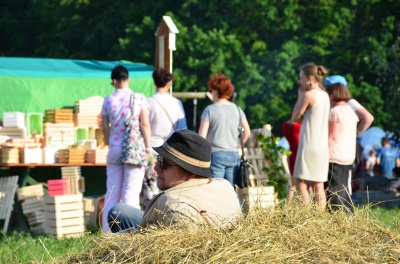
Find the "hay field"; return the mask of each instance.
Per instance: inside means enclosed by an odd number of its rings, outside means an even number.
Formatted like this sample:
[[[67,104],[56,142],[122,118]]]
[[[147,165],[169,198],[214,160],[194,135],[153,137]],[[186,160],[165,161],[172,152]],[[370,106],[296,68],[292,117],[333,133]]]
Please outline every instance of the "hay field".
[[[98,238],[94,247],[89,250],[65,259],[65,263],[218,263],[400,263],[400,233],[381,227],[376,219],[371,218],[368,209],[355,209],[354,215],[347,215],[340,211],[333,213],[321,211],[312,206],[305,207],[294,201],[292,206],[283,206],[267,209],[255,209],[232,230],[215,230],[205,227],[196,231],[183,228],[178,226],[132,234],[104,235]]]

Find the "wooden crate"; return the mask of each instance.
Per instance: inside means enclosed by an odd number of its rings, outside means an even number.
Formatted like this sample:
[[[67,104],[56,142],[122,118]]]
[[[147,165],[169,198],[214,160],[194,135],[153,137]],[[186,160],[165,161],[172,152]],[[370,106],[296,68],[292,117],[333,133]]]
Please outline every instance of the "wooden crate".
[[[48,196],[64,195],[68,194],[68,181],[65,179],[52,179],[54,180],[49,180],[47,181],[48,187]]]
[[[273,186],[259,186],[257,187],[251,187],[247,188],[237,189],[238,197],[239,195],[239,200],[242,206],[242,210],[246,215],[251,210],[258,207],[263,208],[274,207],[276,198],[275,192]]]
[[[75,128],[73,123],[50,123],[46,122],[48,123],[44,123],[44,131],[45,145],[48,146],[66,146],[73,145],[75,142]]]
[[[73,123],[73,110],[71,109],[56,109],[54,110],[45,110],[45,122],[58,123]]]
[[[61,171],[62,177],[75,177],[80,178],[81,176],[81,167],[79,166],[72,166],[70,167],[61,167]]]
[[[41,164],[42,162],[42,149],[40,148],[31,148],[25,147],[19,149],[19,159],[20,163],[25,164]]]
[[[85,159],[86,149],[82,147],[73,147],[75,148],[64,149],[60,150],[57,152],[58,162],[61,163],[84,163],[85,161]]]
[[[27,215],[28,222],[30,226],[34,226],[39,224],[47,222],[46,221],[46,217],[45,219],[44,211],[35,211],[37,212],[33,212]]]
[[[34,184],[36,185],[25,186],[27,187],[22,187],[17,190],[17,193],[18,201],[21,201],[32,198],[43,197],[44,195],[44,189],[43,184]]]
[[[3,126],[6,127],[18,127],[25,128],[25,114],[21,112],[4,112],[3,115]]]
[[[36,198],[31,198],[24,200],[25,201],[21,203],[23,212],[25,215],[40,211],[44,211],[44,201],[43,197],[34,197]]]
[[[80,236],[84,234],[84,220],[83,201],[83,197],[81,193],[77,195],[70,195],[56,196],[52,197],[48,196],[44,198],[45,204],[44,214],[46,219],[46,234],[53,235],[59,238],[71,236]]]
[[[66,180],[67,184],[67,194],[75,194],[84,193],[85,191],[85,181],[83,177],[78,178],[74,176],[70,177],[66,176],[63,176],[63,179]]]
[[[55,147],[48,146],[42,149],[42,163],[45,164],[52,164],[56,163],[57,156],[57,152],[59,149]]]
[[[90,114],[84,113],[78,113],[73,115],[74,123],[75,127],[86,127],[99,128],[102,126],[101,121],[102,123],[102,118],[99,112],[97,113],[88,113]]]
[[[85,226],[88,228],[96,227],[98,223],[97,221],[97,217],[98,199],[96,198],[84,198],[83,200],[84,214],[84,218]]]
[[[93,114],[97,114],[101,113],[102,106],[104,101],[104,98],[100,96],[93,96],[86,99],[77,101],[75,103],[75,112],[78,113]]]
[[[16,164],[20,163],[19,162],[19,149],[15,147],[8,147],[3,145],[1,149],[2,154],[1,157],[1,163]]]
[[[26,136],[26,128],[16,127],[2,127],[4,128],[0,128],[0,136],[8,137],[11,138],[25,138]]]
[[[94,150],[87,150],[86,157],[86,161],[87,163],[100,164],[106,164],[107,162],[107,157],[109,149],[108,147],[103,147],[105,148],[98,148]]]

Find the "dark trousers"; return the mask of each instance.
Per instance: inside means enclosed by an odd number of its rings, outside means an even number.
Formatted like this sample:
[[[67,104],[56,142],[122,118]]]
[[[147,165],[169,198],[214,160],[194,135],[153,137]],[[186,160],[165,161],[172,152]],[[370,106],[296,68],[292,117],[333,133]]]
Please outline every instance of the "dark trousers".
[[[342,165],[334,163],[330,163],[329,165],[328,180],[325,184],[326,193],[327,193],[328,206],[333,210],[341,208],[350,211],[348,212],[353,212],[353,207],[349,188],[348,190],[349,184],[349,172],[352,166],[353,165]]]

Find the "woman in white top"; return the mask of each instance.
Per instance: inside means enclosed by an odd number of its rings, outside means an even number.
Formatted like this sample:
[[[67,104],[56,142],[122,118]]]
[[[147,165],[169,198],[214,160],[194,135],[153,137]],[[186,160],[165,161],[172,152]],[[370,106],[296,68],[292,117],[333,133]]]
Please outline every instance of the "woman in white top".
[[[324,184],[327,180],[328,165],[329,161],[328,142],[328,123],[330,103],[329,98],[322,85],[322,79],[327,73],[326,67],[308,64],[301,67],[299,75],[300,79],[300,83],[299,96],[292,114],[291,122],[302,122],[302,126],[300,132],[300,144],[297,153],[293,177],[296,188],[300,193],[304,204],[310,204],[310,194],[308,190],[308,181],[315,195],[315,203],[323,210],[326,205],[326,197],[324,188]]]

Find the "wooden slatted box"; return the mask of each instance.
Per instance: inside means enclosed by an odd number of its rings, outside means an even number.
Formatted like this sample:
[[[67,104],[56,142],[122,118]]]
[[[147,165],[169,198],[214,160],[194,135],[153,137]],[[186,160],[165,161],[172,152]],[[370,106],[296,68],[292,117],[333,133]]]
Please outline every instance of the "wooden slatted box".
[[[84,222],[83,199],[82,193],[75,195],[68,195],[49,197],[49,196],[44,198],[45,206],[46,230],[46,234],[53,235],[58,238],[67,237],[78,237],[83,235],[85,229]]]
[[[54,110],[45,110],[45,122],[58,123],[73,123],[73,110],[71,109],[56,109]]]

